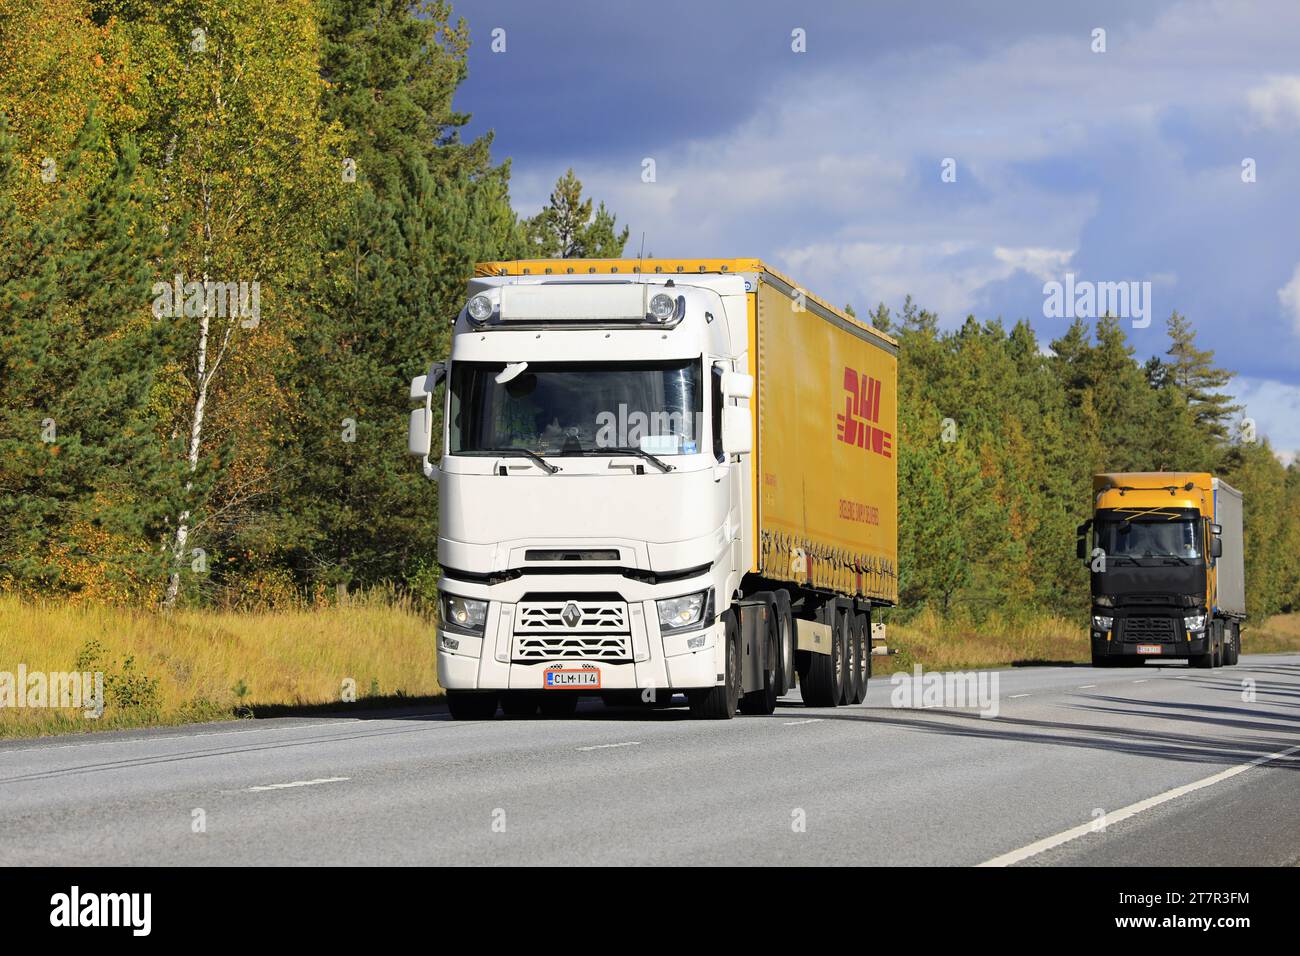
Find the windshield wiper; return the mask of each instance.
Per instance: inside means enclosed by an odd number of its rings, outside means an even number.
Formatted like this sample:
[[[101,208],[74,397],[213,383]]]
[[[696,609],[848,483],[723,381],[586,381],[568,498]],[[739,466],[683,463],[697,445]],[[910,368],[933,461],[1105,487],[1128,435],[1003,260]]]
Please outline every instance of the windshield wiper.
[[[583,449],[571,452],[562,452],[561,455],[576,454],[586,456],[611,455],[629,455],[639,457],[652,463],[663,471],[668,472],[675,470],[674,466],[665,462],[658,457],[637,447],[625,446],[616,446],[591,449]]]
[[[549,474],[554,474],[560,471],[560,468],[549,463],[540,455],[526,448],[507,448],[505,449],[487,449],[485,452],[510,457],[526,457],[535,462]]]

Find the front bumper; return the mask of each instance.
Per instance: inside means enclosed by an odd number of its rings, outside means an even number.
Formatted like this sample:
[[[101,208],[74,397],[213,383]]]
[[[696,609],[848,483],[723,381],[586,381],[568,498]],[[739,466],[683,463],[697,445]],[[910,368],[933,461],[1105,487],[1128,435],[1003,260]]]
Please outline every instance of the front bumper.
[[[1155,642],[1145,643],[1113,640],[1107,640],[1104,636],[1100,638],[1094,635],[1091,641],[1093,654],[1100,657],[1161,659],[1168,658],[1181,659],[1206,654],[1209,649],[1209,641],[1204,635],[1190,639],[1180,639],[1170,642]],[[1140,653],[1138,648],[1159,647],[1159,653]]]

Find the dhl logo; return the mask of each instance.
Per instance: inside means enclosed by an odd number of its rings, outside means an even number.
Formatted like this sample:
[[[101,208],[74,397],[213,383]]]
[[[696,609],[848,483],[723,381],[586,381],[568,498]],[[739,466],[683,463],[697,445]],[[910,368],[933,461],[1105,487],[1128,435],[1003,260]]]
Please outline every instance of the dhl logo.
[[[843,386],[846,396],[844,413],[836,415],[837,437],[842,441],[888,458],[892,457],[893,435],[879,427],[882,382],[869,376],[859,374],[856,370],[846,367],[844,371]]]

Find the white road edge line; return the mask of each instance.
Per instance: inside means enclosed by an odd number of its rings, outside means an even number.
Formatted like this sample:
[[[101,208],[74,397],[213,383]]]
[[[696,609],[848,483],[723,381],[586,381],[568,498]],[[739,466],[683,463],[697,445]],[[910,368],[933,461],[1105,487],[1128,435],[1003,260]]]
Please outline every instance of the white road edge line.
[[[1020,694],[1016,694],[1010,695],[1008,699],[1015,699],[1022,698],[1030,696],[1029,694],[1024,693]]]
[[[318,785],[336,782],[349,781],[351,777],[330,777],[310,780],[255,786],[246,788],[248,792],[261,792]]]
[[[1148,679],[1137,679],[1139,680],[1134,680],[1133,683],[1144,683],[1148,681]]]
[[[1097,684],[1091,684],[1087,685],[1080,685],[1077,689],[1088,689],[1097,687]]]
[[[1182,796],[1214,785],[1262,764],[1287,757],[1300,751],[1300,744],[1293,747],[1254,759],[1194,782],[1173,789],[1106,814],[1105,820],[1107,827]],[[1091,821],[993,858],[977,866],[982,867],[1003,867],[1012,865],[1093,832],[1096,821]]]
[[[576,748],[579,751],[592,751],[602,749],[606,749],[617,748],[640,745],[639,741],[624,742],[587,746]]]
[[[808,724],[821,721],[821,718],[811,718],[809,719],[805,719],[787,722],[783,722],[785,726],[796,726]]]

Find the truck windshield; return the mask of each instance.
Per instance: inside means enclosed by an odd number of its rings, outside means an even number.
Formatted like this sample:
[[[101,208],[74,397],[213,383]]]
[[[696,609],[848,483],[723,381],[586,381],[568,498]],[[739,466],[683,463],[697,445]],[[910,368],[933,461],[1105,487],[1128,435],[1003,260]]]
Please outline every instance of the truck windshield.
[[[1202,557],[1201,524],[1198,519],[1190,517],[1135,517],[1131,518],[1113,517],[1098,519],[1096,527],[1096,543],[1109,557],[1198,559]]]
[[[504,383],[495,380],[506,367],[503,363],[453,362],[448,446],[450,454],[488,454],[509,449],[524,449],[544,456],[612,453],[632,447],[656,456],[696,454],[700,449],[702,405],[701,359],[646,362],[598,363],[533,363]]]

